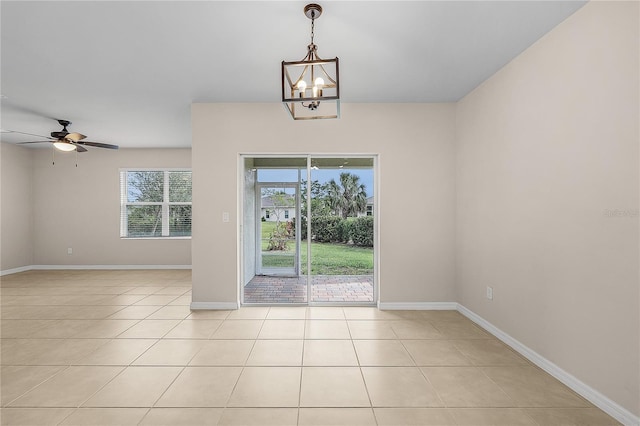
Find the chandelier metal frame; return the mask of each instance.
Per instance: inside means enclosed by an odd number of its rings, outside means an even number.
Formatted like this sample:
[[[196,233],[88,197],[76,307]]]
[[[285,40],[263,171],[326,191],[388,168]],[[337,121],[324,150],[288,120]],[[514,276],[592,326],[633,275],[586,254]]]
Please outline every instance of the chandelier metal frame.
[[[307,48],[307,55],[301,61],[282,61],[281,69],[282,73],[282,102],[294,120],[331,119],[340,117],[339,59],[336,57],[332,59],[323,59],[317,55],[317,46],[314,42],[315,28],[315,20],[322,14],[322,6],[313,3],[305,6],[304,13],[311,21],[311,41]]]

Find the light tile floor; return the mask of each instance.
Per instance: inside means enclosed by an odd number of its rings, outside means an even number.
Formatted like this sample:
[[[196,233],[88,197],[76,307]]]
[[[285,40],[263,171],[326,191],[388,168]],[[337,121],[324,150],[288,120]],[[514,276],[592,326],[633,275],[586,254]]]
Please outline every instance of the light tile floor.
[[[618,423],[455,311],[384,311],[362,307],[249,307],[234,311],[189,311],[191,287],[189,271],[34,271],[1,277],[2,324],[1,425],[437,425],[610,425]]]

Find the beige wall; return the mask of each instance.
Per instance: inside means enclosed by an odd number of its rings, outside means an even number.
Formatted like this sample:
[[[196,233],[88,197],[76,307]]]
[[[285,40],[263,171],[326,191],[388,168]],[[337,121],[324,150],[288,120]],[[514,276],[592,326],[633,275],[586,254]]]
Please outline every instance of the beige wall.
[[[34,265],[172,265],[187,266],[191,264],[191,239],[171,240],[167,239],[137,240],[121,239],[119,235],[120,199],[119,168],[191,167],[191,149],[133,149],[105,150],[93,149],[77,156],[78,167],[75,167],[76,155],[56,153],[54,167],[52,163],[52,149],[34,149],[33,161],[34,211]],[[69,247],[73,249],[73,255],[66,254]]]
[[[7,271],[12,269],[31,266],[33,259],[33,217],[32,162],[31,150],[7,143],[0,143],[1,171],[1,194],[0,198],[1,212],[0,271]]]
[[[638,145],[639,135],[638,2],[591,2],[565,21],[457,104],[457,243],[456,286],[458,302],[633,413],[640,414],[639,365],[640,332],[638,227]],[[485,299],[486,286],[493,286],[494,301]],[[608,211],[618,210],[623,217],[610,217]]]
[[[194,230],[193,245],[193,300],[197,303],[236,303],[238,299],[238,205],[239,153],[311,153],[379,154],[379,187],[380,209],[377,213],[380,222],[380,299],[384,302],[453,302],[454,182],[454,131],[455,117],[453,104],[342,104],[342,119],[299,122],[292,121],[280,104],[237,104],[196,104],[192,105]],[[221,217],[224,211],[230,212],[231,222],[223,223]],[[409,216],[406,203],[412,203]]]

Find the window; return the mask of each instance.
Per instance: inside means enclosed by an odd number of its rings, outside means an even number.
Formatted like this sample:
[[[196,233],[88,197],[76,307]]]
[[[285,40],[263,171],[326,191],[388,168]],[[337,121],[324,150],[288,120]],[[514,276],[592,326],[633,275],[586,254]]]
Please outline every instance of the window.
[[[366,208],[366,216],[372,216],[373,214],[373,206],[371,205],[367,205]]]
[[[289,219],[289,210],[285,210],[284,213],[284,215],[285,219]]]
[[[268,210],[266,210],[265,215],[266,219],[269,219],[270,217],[270,211]]]
[[[182,237],[191,237],[192,200],[191,196],[192,186],[192,172],[188,170],[120,170],[121,201],[121,225],[120,236],[125,238]]]

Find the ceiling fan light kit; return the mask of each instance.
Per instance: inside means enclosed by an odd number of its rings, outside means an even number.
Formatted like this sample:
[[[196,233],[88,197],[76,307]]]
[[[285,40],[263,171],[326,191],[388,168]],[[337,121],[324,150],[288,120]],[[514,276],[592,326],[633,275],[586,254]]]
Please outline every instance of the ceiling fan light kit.
[[[330,119],[340,117],[339,64],[338,58],[328,59],[323,59],[318,56],[317,47],[314,43],[315,20],[322,14],[322,7],[317,4],[307,4],[304,9],[304,13],[311,21],[311,41],[307,48],[307,55],[301,61],[282,61],[281,67],[282,79],[282,100],[283,104],[294,120]]]
[[[53,146],[57,149],[61,151],[66,152],[74,151],[76,150],[76,146],[71,143],[67,142],[58,141],[53,143]]]

